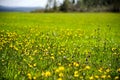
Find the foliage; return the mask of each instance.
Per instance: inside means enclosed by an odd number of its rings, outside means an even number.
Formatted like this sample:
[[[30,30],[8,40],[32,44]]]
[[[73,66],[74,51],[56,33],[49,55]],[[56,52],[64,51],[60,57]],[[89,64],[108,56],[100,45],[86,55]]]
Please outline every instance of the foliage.
[[[75,12],[84,11],[82,12],[91,11],[100,11],[98,12],[103,11],[108,11],[119,12],[120,10],[120,0],[63,0],[63,3],[59,6],[61,7],[58,6],[60,12],[61,11],[66,12],[70,11],[69,12],[77,11]],[[55,0],[51,0],[51,2],[54,2],[53,9],[53,11],[58,11],[58,10],[54,9],[57,8],[57,5],[54,5],[58,2]],[[49,10],[50,10],[53,8],[51,7]],[[49,0],[48,0],[48,4],[49,2]]]

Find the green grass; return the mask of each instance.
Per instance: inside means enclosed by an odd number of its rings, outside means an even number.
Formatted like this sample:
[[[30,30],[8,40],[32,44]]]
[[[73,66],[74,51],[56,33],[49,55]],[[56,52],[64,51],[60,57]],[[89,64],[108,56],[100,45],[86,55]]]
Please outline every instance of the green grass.
[[[26,80],[30,79],[43,80],[79,80],[93,80],[91,79],[98,80],[119,80],[120,76],[120,32],[119,34],[120,26],[120,14],[118,13],[39,13],[6,13],[2,12],[4,13],[0,13],[0,69],[0,79],[17,80]]]

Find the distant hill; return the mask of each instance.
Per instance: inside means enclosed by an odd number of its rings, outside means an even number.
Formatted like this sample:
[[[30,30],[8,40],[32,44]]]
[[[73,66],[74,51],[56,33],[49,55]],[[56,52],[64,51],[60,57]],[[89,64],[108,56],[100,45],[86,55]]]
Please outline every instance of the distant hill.
[[[28,12],[33,11],[39,9],[43,10],[45,8],[39,7],[12,7],[0,6],[0,12]]]

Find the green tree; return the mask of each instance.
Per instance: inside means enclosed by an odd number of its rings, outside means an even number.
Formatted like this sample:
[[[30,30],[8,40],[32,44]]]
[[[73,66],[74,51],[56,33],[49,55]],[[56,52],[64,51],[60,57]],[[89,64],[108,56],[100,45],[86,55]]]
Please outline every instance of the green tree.
[[[69,10],[69,6],[70,2],[69,0],[64,0],[62,5],[60,6],[60,10],[66,12]]]
[[[57,2],[58,1],[54,0],[53,9],[55,11],[57,11]]]
[[[46,10],[50,10],[52,6],[53,0],[48,0],[46,6]]]

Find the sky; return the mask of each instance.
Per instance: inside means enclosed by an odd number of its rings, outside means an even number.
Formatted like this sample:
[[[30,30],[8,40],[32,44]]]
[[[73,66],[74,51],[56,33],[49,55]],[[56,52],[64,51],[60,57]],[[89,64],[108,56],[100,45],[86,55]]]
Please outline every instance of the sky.
[[[47,0],[0,0],[0,5],[4,6],[13,7],[45,7],[47,2]],[[63,0],[58,0],[60,4]]]

